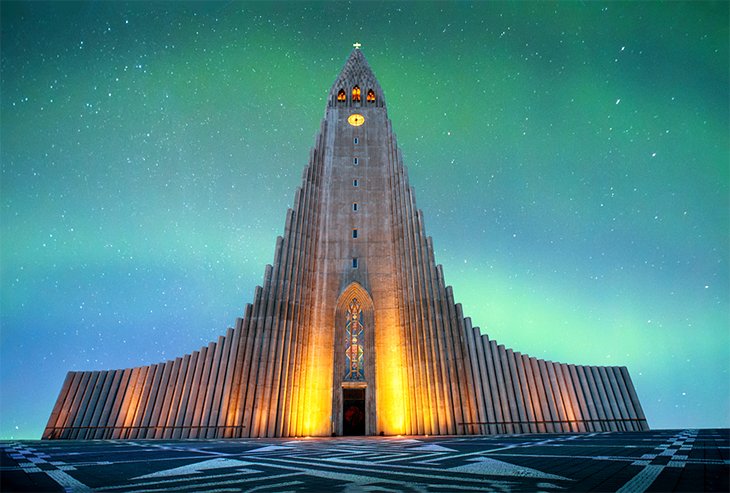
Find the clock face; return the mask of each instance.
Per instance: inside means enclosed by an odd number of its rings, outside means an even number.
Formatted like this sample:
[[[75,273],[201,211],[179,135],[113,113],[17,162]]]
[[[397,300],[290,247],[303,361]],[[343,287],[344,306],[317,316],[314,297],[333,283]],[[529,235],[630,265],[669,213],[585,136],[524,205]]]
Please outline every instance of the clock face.
[[[356,113],[351,115],[348,118],[348,123],[353,126],[359,126],[363,124],[365,119],[364,119],[363,115],[361,115]]]

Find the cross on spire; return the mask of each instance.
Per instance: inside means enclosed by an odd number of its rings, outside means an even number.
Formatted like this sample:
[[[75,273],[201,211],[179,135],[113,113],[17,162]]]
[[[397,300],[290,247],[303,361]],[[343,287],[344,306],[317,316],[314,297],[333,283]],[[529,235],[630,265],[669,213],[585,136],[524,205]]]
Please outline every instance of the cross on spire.
[[[356,49],[360,49],[361,45],[362,47],[361,43],[357,42],[356,41],[353,45],[354,48]]]

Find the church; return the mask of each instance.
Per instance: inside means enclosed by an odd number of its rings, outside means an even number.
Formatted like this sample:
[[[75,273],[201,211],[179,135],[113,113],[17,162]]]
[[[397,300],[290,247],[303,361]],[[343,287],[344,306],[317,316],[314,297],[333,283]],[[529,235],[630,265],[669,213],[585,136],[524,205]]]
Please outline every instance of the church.
[[[68,372],[43,434],[43,439],[157,439],[387,435],[504,434],[649,430],[648,425],[627,367],[573,365],[543,360],[509,349],[488,337],[464,314],[434,257],[432,241],[427,235],[388,116],[384,93],[357,43],[329,92],[324,116],[291,208],[287,211],[283,235],[277,239],[273,263],[266,266],[263,282],[233,327],[205,347],[169,361],[128,369]]]

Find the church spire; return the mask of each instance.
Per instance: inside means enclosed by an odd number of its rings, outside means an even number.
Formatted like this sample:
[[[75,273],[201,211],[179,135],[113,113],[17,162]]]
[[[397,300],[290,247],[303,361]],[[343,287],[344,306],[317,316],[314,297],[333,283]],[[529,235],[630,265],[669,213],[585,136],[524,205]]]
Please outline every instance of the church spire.
[[[381,107],[385,106],[382,90],[360,48],[361,43],[353,43],[354,47],[338,77],[330,90],[328,107],[355,107],[370,106]]]

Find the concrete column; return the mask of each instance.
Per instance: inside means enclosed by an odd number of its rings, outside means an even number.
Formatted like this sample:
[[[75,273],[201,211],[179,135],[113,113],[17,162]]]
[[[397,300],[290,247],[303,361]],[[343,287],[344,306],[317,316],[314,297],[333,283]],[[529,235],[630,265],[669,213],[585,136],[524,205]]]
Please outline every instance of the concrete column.
[[[544,422],[545,430],[548,433],[552,433],[557,431],[557,429],[552,422],[555,418],[551,411],[547,396],[549,387],[547,390],[542,375],[542,368],[537,358],[529,357],[530,365],[538,397],[538,401],[542,418]]]
[[[208,347],[204,346],[199,350],[193,375],[193,379],[187,404],[181,434],[182,439],[197,437],[197,432],[192,427],[194,426],[195,412],[198,402],[198,397],[200,393],[200,389],[205,363],[208,357]]]
[[[78,430],[74,430],[72,434],[75,439],[85,439],[88,431],[86,428],[89,424],[96,402],[92,398],[95,392],[97,392],[101,383],[103,383],[103,373],[95,370],[91,375],[81,404],[72,426],[80,428]]]
[[[516,367],[516,371],[519,383],[519,388],[522,393],[522,398],[524,405],[524,412],[525,418],[528,423],[522,427],[524,432],[536,433],[538,430],[535,421],[535,414],[533,408],[533,404],[530,393],[531,386],[523,363],[523,355],[518,352],[514,352],[513,354]]]
[[[92,396],[94,403],[93,411],[87,423],[89,429],[85,436],[85,439],[94,439],[98,431],[99,422],[102,411],[107,398],[108,393],[111,386],[111,379],[109,371],[101,371],[97,381],[97,389]]]
[[[433,254],[432,239],[422,235],[421,243],[423,255],[423,264],[425,287],[425,299],[433,335],[434,361],[436,370],[439,376],[438,380],[443,412],[443,423],[446,434],[463,433],[463,427],[459,426],[462,430],[458,430],[455,421],[461,423],[463,420],[460,403],[452,399],[451,392],[452,383],[458,385],[458,376],[449,374],[449,360],[453,360],[453,353],[454,349],[451,340],[453,336],[443,324],[445,318],[441,308],[440,295]],[[459,407],[458,412],[455,405]]]
[[[216,395],[221,391],[222,383],[220,382],[221,368],[221,362],[227,359],[227,354],[223,354],[226,347],[226,338],[220,335],[217,341],[207,385],[203,410],[200,423],[201,427],[200,438],[211,438],[215,435],[215,431],[217,412],[215,408],[215,403]],[[213,417],[213,423],[211,423],[211,417]]]
[[[590,414],[583,394],[582,388],[577,376],[575,369],[575,365],[570,364],[563,367],[566,383],[569,387],[573,399],[579,411],[580,415],[579,432],[588,432],[593,431],[591,419],[593,419]]]
[[[521,430],[517,423],[520,419],[517,407],[508,361],[505,346],[500,344],[497,347],[499,357],[498,358],[500,369],[497,374],[501,376],[500,380],[504,383],[500,389],[500,393],[505,392],[502,394],[504,402],[506,402],[509,412],[509,423],[506,428],[508,433],[519,433]]]
[[[598,371],[605,393],[607,402],[610,407],[614,421],[614,425],[618,431],[624,431],[623,423],[621,421],[621,413],[617,404],[617,400],[615,396],[605,367],[595,367]]]
[[[515,427],[519,433],[526,433],[530,431],[529,426],[527,423],[526,404],[523,398],[514,352],[512,349],[506,349],[505,352],[507,367],[512,385],[512,395],[517,413],[517,419],[520,423]]]
[[[166,417],[167,411],[165,408],[165,399],[168,393],[168,387],[170,378],[175,362],[171,360],[167,360],[164,364],[161,378],[158,385],[155,399],[149,424],[149,429],[146,434],[146,438],[161,438],[162,434],[161,424]]]
[[[163,434],[163,438],[171,438],[175,435],[176,429],[176,421],[179,413],[182,396],[185,392],[185,384],[187,380],[189,364],[190,364],[191,355],[187,354],[181,358],[181,361],[177,373],[177,377],[174,383],[174,391],[169,406],[170,410],[168,414],[166,422],[164,423],[165,429]]]
[[[481,335],[478,328],[472,327],[470,319],[467,319],[467,343],[472,363],[470,370],[472,371],[474,386],[473,390],[477,409],[476,420],[480,423],[477,427],[477,434],[484,434],[488,433],[488,429],[486,425],[482,424],[488,421],[484,399],[484,387],[481,370],[483,366],[483,355],[480,359],[480,354],[481,344],[476,343],[480,341]]]
[[[256,386],[254,407],[255,411],[252,418],[252,432],[255,432],[257,437],[266,437],[268,414],[271,392],[271,383],[276,356],[274,352],[277,347],[279,334],[278,327],[282,279],[286,274],[287,267],[285,259],[287,258],[283,237],[277,237],[271,284],[269,291],[269,298],[263,326],[263,339],[261,352],[259,376]]]
[[[171,403],[175,390],[175,386],[182,361],[182,357],[167,362],[165,367],[169,368],[167,377],[163,372],[163,380],[160,385],[160,392],[164,392],[164,397],[159,393],[158,400],[159,416],[156,421],[153,418],[153,422],[156,426],[154,433],[154,438],[160,439],[165,436],[165,427],[167,423],[171,409]],[[161,404],[159,400],[162,396]]]
[[[257,389],[261,371],[265,371],[265,362],[261,362],[261,355],[264,344],[268,339],[264,331],[266,317],[271,315],[268,308],[271,303],[271,290],[273,271],[272,265],[267,265],[265,271],[265,279],[262,294],[261,302],[258,307],[259,309],[257,316],[251,321],[255,323],[253,336],[255,337],[254,342],[252,360],[252,364],[249,372],[245,405],[244,410],[243,426],[246,431],[244,436],[257,437],[256,420],[255,414],[258,409],[258,402],[255,396],[260,395],[260,391]]]
[[[443,379],[439,370],[435,331],[432,325],[432,316],[428,309],[428,299],[425,286],[426,282],[425,275],[426,261],[422,252],[423,230],[421,222],[421,211],[415,209],[415,200],[413,206],[414,251],[413,249],[415,265],[414,271],[416,275],[416,301],[419,312],[419,323],[425,350],[425,367],[429,384],[431,420],[434,435],[448,433],[448,428],[446,424],[443,394]]]
[[[548,409],[551,423],[552,431],[558,433],[563,431],[560,421],[561,418],[558,412],[556,403],[554,397],[553,389],[549,373],[547,367],[549,363],[541,359],[536,360],[539,370],[539,374],[542,381],[542,387],[544,392],[544,396]]]
[[[589,366],[579,366],[577,368],[579,376],[581,376],[581,381],[585,383],[584,387],[583,387],[587,397],[590,397],[589,406],[593,405],[598,420],[594,425],[598,431],[609,431],[610,429],[606,420],[606,416],[601,399],[594,381],[592,372]]]
[[[113,439],[125,438],[127,430],[125,427],[125,422],[132,419],[133,415],[130,415],[129,409],[131,405],[134,405],[133,401],[137,388],[138,379],[141,372],[139,367],[125,370],[129,375],[128,379],[124,388],[124,395],[122,399],[118,414],[114,424],[114,429],[112,435]]]
[[[129,438],[136,439],[144,436],[141,428],[145,414],[148,408],[148,402],[157,367],[157,365],[150,365],[145,367],[146,371],[139,403],[133,420],[132,428]],[[111,377],[109,374],[106,381],[110,381]]]
[[[229,408],[227,421],[228,429],[226,437],[242,437],[242,428],[240,427],[242,420],[242,408],[241,401],[245,395],[245,390],[244,386],[246,381],[247,375],[245,367],[250,354],[250,332],[251,320],[254,312],[252,304],[247,304],[244,312],[244,316],[240,323],[241,334],[239,338],[236,361],[234,368]],[[255,289],[254,300],[258,299],[257,298],[258,289]]]
[[[92,438],[97,439],[104,439],[107,435],[106,429],[109,425],[109,416],[118,390],[122,375],[122,370],[109,370],[106,376],[104,386],[101,393],[100,399],[104,399],[103,407],[96,406],[99,410],[98,419],[92,417],[92,421],[98,421]]]
[[[532,404],[532,408],[535,422],[534,429],[536,433],[545,433],[547,430],[545,423],[544,424],[545,418],[543,414],[541,401],[539,393],[539,387],[542,383],[539,386],[535,379],[533,372],[532,360],[535,358],[530,358],[528,355],[522,354],[521,357],[523,369],[527,380],[527,386]]]
[[[186,357],[187,361],[185,372],[185,377],[182,386],[182,390],[179,401],[177,412],[173,426],[171,439],[181,439],[184,425],[193,386],[195,371],[199,355],[199,351],[195,351]]]
[[[560,423],[558,429],[563,432],[570,432],[572,431],[566,412],[557,375],[555,369],[555,363],[551,361],[545,361],[545,365],[552,392],[552,395],[557,413],[557,419]]]
[[[403,169],[398,179],[403,185],[397,188],[401,193],[400,201],[403,241],[403,269],[402,278],[404,307],[405,327],[411,346],[410,364],[413,372],[412,387],[415,398],[413,409],[415,415],[413,419],[414,427],[414,433],[419,434],[432,433],[430,415],[428,385],[424,365],[424,357],[423,338],[416,315],[416,295],[414,291],[414,262],[412,252],[413,235],[409,212],[411,205],[409,189],[406,185],[407,180],[403,175]]]
[[[612,410],[606,393],[603,384],[598,367],[590,366],[592,367],[586,367],[586,370],[591,372],[592,377],[597,393],[596,397],[601,404],[601,407],[605,415],[606,422],[604,424],[604,430],[618,431]]]
[[[566,373],[567,369],[565,364],[559,363],[555,365],[555,369],[558,379],[568,420],[570,421],[571,431],[578,432],[586,432],[585,428],[577,399],[575,395],[569,373]]]
[[[209,393],[210,377],[216,354],[219,345],[215,342],[209,342],[203,363],[201,376],[196,399],[196,403],[193,412],[192,420],[190,426],[190,438],[205,438],[205,426],[202,421],[206,407],[206,397]]]
[[[639,429],[642,431],[650,430],[641,405],[635,390],[633,383],[626,367],[620,367],[619,369],[621,373],[632,403],[634,411],[638,419],[640,420],[639,425]]]
[[[496,433],[501,434],[508,433],[511,429],[508,430],[506,422],[511,421],[511,417],[509,413],[509,408],[505,400],[506,392],[504,388],[504,381],[501,376],[501,365],[499,359],[499,354],[496,341],[490,340],[485,336],[484,340],[485,348],[485,354],[487,357],[487,368],[489,375],[491,394],[493,405],[495,410],[496,424]]]
[[[454,303],[453,289],[447,289],[447,298],[450,305],[454,306],[456,317],[455,331],[453,333],[453,337],[457,367],[457,374],[465,376],[461,379],[460,386],[460,392],[464,421],[467,422],[472,422],[476,421],[476,409],[473,397],[474,382],[471,374],[467,369],[473,364],[466,348],[466,332],[465,319],[461,303]],[[463,433],[476,433],[476,427],[470,426],[461,431]]]

